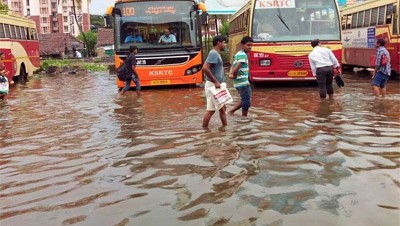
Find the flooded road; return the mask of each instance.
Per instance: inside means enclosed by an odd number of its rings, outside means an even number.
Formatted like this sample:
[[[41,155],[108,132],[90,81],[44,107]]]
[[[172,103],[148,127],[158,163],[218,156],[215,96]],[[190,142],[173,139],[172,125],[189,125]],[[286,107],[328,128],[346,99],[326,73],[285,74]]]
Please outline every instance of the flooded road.
[[[207,131],[200,128],[206,103],[201,88],[147,89],[142,92],[142,97],[138,99],[130,92],[128,96],[118,97],[114,77],[104,73],[84,75],[33,76],[25,87],[13,87],[7,104],[0,104],[0,225],[140,225],[178,226],[183,225],[219,225],[318,226],[322,225],[337,226],[398,226],[400,222],[400,111],[400,94],[399,81],[389,81],[387,99],[375,99],[372,95],[370,80],[352,75],[345,76],[346,87],[340,89],[335,85],[335,101],[319,102],[317,86],[295,87],[258,87],[253,90],[253,105],[247,118],[240,117],[238,112],[233,116],[228,116],[228,126],[221,129],[218,117],[214,116]],[[235,102],[239,100],[236,90],[231,89]]]

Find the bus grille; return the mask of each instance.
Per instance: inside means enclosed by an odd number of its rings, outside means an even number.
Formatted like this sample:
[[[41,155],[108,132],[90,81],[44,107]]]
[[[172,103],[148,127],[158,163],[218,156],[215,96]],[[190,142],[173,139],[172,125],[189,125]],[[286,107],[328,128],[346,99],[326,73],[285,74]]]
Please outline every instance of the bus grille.
[[[181,64],[185,63],[189,61],[189,56],[175,56],[173,57],[148,57],[150,58],[144,57],[138,57],[137,60],[143,62],[141,65],[166,65]]]
[[[279,67],[284,68],[293,68],[306,69],[310,68],[308,57],[309,56],[305,56],[303,57],[279,57],[278,59],[279,63]]]

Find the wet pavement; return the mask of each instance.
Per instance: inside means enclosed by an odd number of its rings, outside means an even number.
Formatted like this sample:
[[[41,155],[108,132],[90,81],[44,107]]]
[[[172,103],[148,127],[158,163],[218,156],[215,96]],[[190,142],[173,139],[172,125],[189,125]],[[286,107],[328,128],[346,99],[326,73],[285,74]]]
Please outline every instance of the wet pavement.
[[[340,90],[335,84],[335,101],[318,101],[317,86],[261,86],[253,89],[253,105],[247,118],[240,117],[238,112],[233,116],[228,116],[228,127],[222,128],[217,116],[213,117],[209,130],[202,130],[201,125],[205,104],[202,88],[167,88],[145,89],[139,99],[132,92],[122,98],[118,96],[114,77],[103,72],[87,75],[36,75],[24,86],[12,87],[8,103],[0,105],[0,225],[168,225],[219,225],[318,226],[323,225],[336,226],[400,226],[400,111],[400,90],[398,81],[389,81],[387,99],[373,98],[369,80],[362,76],[344,75],[346,86]],[[236,90],[230,89],[236,103],[239,99]]]

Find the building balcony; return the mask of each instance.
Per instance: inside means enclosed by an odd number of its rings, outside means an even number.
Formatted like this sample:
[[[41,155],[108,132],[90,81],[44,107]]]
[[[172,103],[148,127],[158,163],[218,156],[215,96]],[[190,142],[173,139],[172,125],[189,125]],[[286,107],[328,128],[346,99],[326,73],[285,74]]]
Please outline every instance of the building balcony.
[[[57,26],[55,27],[53,27],[52,30],[54,31],[58,31],[59,29],[59,27]]]
[[[51,12],[57,12],[57,8],[51,8]]]
[[[52,20],[54,22],[58,22],[58,18],[57,17],[53,17]]]

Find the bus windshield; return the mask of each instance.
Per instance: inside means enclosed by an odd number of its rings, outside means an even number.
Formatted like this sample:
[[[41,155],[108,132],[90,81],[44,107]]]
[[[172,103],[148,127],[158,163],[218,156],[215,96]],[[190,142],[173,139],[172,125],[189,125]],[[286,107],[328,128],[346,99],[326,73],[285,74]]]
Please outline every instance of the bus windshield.
[[[190,1],[144,1],[142,2],[120,3],[115,6],[122,15],[116,15],[115,20],[115,44],[116,50],[127,50],[130,45],[135,45],[140,49],[157,50],[155,49],[188,48],[195,48],[200,47],[200,40],[197,28],[196,12],[194,9],[194,2]],[[169,35],[165,35],[168,31]]]
[[[253,20],[252,35],[255,42],[272,41],[309,41],[317,38],[321,40],[330,41],[341,41],[338,11],[336,5],[335,0],[317,0],[313,1],[307,0],[289,0],[285,1],[279,0],[256,0]]]

